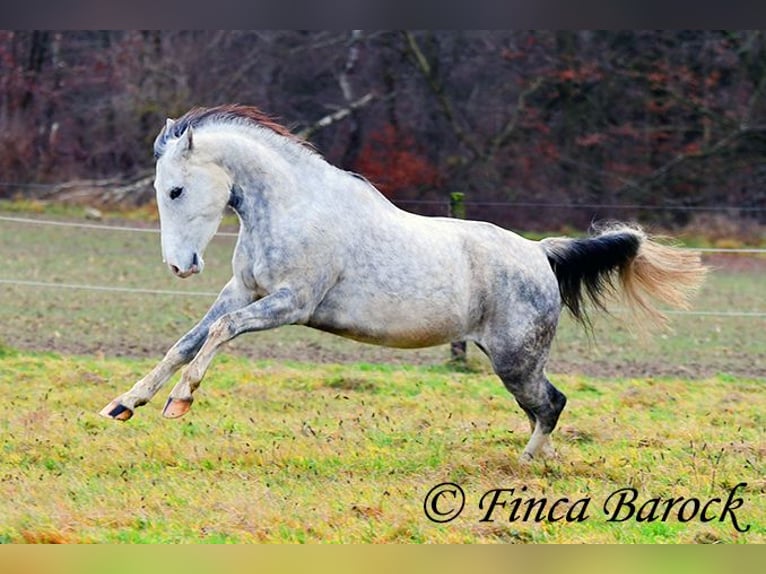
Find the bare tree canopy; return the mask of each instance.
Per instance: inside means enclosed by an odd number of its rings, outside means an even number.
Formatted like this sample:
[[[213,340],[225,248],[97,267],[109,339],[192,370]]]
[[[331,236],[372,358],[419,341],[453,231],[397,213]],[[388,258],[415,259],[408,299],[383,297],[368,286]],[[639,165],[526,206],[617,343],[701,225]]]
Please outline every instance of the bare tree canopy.
[[[766,211],[766,42],[762,31],[500,31],[418,32],[358,31],[211,31],[177,32],[141,31],[0,31],[0,197],[70,188],[76,179],[102,183],[102,200],[145,202],[151,197],[151,142],[167,116],[176,117],[192,107],[238,102],[256,105],[308,138],[329,161],[364,174],[389,196],[424,212],[456,191],[465,192],[469,216],[546,228],[593,218],[593,211],[574,212],[563,208],[572,204],[597,206],[598,216],[611,216],[610,206],[634,205],[633,216],[648,216],[647,207],[668,206],[663,223],[683,223],[695,209],[728,207],[734,216],[764,219]],[[540,204],[561,206],[558,210],[540,208]]]

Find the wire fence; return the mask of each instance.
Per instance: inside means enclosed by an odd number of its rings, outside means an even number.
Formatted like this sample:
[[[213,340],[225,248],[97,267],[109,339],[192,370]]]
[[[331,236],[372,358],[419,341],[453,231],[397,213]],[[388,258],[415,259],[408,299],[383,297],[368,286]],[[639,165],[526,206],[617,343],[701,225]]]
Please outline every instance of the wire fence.
[[[0,278],[0,284],[39,288],[49,288],[109,292],[139,295],[181,296],[214,298],[218,293],[205,291],[181,291],[165,289],[151,289],[53,281],[49,282],[17,278]],[[160,228],[65,221],[38,218],[0,215],[0,221],[22,225],[37,225],[112,232],[139,233],[160,233]],[[667,314],[703,317],[715,317],[766,318],[766,311],[724,310],[667,310]],[[766,254],[766,249],[758,248],[685,248],[705,253],[759,256]],[[237,233],[219,231],[217,235],[223,237],[237,237]]]
[[[472,207],[507,207],[557,209],[633,210],[644,211],[699,212],[721,213],[732,212],[752,214],[766,213],[766,206],[754,205],[704,205],[670,204],[655,205],[649,204],[621,204],[558,202],[465,200],[465,205]],[[0,188],[9,188],[49,190],[56,190],[65,187],[71,187],[84,182],[46,183],[0,181]],[[446,206],[448,202],[443,199],[408,199],[402,198],[392,200],[395,204],[400,205]],[[114,184],[113,180],[103,180],[103,182],[90,183],[98,187]]]
[[[613,210],[664,211],[691,212],[702,212],[723,213],[727,212],[750,213],[766,213],[766,207],[752,206],[710,205],[701,206],[687,205],[660,205],[638,204],[613,204],[591,203],[551,202],[503,201],[481,201],[465,200],[465,206],[486,207],[510,207],[556,209],[580,209]],[[445,200],[433,199],[400,199],[393,202],[399,205],[424,205],[439,206],[446,205]]]
[[[97,230],[117,231],[147,233],[159,233],[160,229],[156,227],[137,227],[118,225],[100,224],[77,222],[60,221],[10,216],[0,216],[0,221],[24,224],[46,225],[64,227]],[[238,233],[224,232],[218,231],[217,236],[236,237]]]
[[[84,290],[89,291],[115,292],[119,293],[138,294],[185,296],[200,296],[209,298],[217,296],[216,292],[193,291],[185,291],[150,289],[127,287],[121,287],[97,285],[54,282],[48,282],[32,280],[0,278],[0,284],[47,288]]]
[[[159,227],[137,227],[118,225],[86,223],[51,220],[10,216],[0,216],[0,221],[13,222],[11,223],[45,225],[85,229],[98,230],[117,231],[147,233],[160,233]],[[766,249],[762,248],[709,248],[683,247],[681,248],[707,253],[752,254],[766,254]],[[237,237],[238,233],[218,231],[216,235],[222,237]]]
[[[67,289],[102,292],[109,292],[144,295],[155,295],[205,297],[209,299],[218,295],[214,292],[202,291],[181,291],[107,286],[99,285],[36,281],[30,280],[0,278],[0,284],[45,288]],[[663,310],[663,313],[670,315],[708,317],[766,318],[766,311],[720,311],[668,310]]]

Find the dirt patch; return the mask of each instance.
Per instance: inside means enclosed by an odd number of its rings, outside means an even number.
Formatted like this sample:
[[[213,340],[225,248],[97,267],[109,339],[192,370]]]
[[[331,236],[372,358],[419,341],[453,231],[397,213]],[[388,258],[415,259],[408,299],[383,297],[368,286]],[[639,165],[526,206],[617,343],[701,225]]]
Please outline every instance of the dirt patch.
[[[354,364],[361,363],[428,366],[445,365],[450,361],[449,348],[444,346],[420,350],[397,350],[351,342],[344,344],[323,345],[314,341],[296,340],[278,345],[261,345],[254,337],[246,335],[225,349],[223,353],[256,360],[295,361],[323,364]],[[577,374],[606,379],[634,378],[647,379],[666,377],[692,379],[711,377],[724,373],[731,376],[750,378],[766,378],[766,353],[759,357],[735,355],[711,358],[707,361],[689,361],[681,365],[649,356],[645,361],[627,360],[589,360],[587,356],[575,358],[552,356],[548,368],[553,380],[559,374]],[[39,352],[54,352],[67,355],[92,355],[110,357],[128,357],[161,360],[167,346],[154,346],[126,338],[122,341],[111,339],[96,345],[59,337],[38,337],[28,334],[14,341],[13,348]],[[468,351],[469,361],[473,368],[491,373],[491,369],[485,357],[476,347],[470,346]],[[356,382],[343,379],[333,382],[340,387],[353,386]]]

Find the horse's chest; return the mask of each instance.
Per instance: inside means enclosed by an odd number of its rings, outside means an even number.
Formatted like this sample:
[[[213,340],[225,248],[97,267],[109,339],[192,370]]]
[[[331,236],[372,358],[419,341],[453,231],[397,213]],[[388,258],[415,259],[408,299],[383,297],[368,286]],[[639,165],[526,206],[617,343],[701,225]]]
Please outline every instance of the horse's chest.
[[[244,286],[258,297],[264,297],[268,292],[268,287],[266,279],[268,274],[264,272],[264,259],[259,249],[253,245],[243,244],[237,246],[233,259],[233,272],[238,279]]]

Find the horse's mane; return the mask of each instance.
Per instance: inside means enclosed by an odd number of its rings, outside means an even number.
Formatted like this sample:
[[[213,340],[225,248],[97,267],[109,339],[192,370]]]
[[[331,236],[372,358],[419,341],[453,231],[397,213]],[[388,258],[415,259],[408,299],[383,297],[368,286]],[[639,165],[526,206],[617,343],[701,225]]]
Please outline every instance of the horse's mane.
[[[277,134],[288,138],[310,149],[314,149],[310,143],[294,134],[287,128],[279,123],[256,107],[238,104],[226,104],[208,108],[202,107],[192,108],[174,122],[169,129],[163,128],[155,139],[154,146],[154,152],[155,158],[159,158],[162,154],[169,139],[179,137],[189,128],[196,128],[210,123],[241,122],[250,123],[270,130]]]

